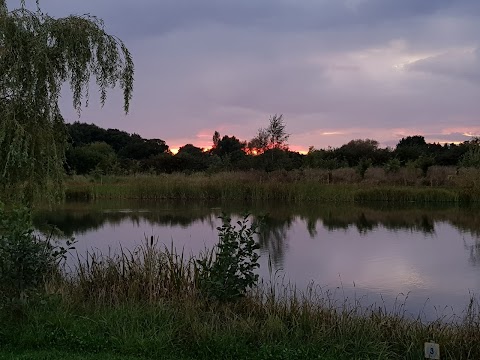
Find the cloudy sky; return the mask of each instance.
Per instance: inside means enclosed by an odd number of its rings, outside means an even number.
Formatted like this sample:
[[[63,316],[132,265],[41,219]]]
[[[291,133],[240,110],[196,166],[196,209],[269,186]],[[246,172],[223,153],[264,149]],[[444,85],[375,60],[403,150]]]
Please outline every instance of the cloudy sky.
[[[404,136],[421,134],[429,141],[463,141],[480,132],[480,0],[135,0],[43,0],[42,10],[55,17],[89,13],[104,19],[107,31],[120,37],[132,52],[136,68],[134,95],[130,113],[126,116],[122,113],[121,92],[113,92],[102,110],[92,98],[90,107],[82,112],[81,121],[137,133],[148,138],[162,138],[173,149],[188,143],[209,148],[214,131],[248,140],[254,136],[259,128],[267,126],[270,114],[284,114],[292,150],[306,150],[311,144],[317,148],[342,145],[352,139],[374,138],[384,146],[394,145]],[[65,95],[61,105],[69,122],[78,119]],[[19,1],[9,0],[11,8]]]

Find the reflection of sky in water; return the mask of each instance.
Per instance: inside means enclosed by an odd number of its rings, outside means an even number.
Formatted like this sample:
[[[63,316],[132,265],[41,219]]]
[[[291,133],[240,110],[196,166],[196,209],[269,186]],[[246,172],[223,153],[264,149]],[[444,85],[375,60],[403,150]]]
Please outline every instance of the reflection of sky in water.
[[[313,282],[323,288],[334,292],[341,297],[361,297],[365,306],[374,302],[391,304],[400,293],[408,294],[407,311],[416,316],[422,307],[429,318],[435,309],[441,314],[452,312],[444,309],[447,304],[458,314],[465,308],[471,292],[478,293],[480,289],[480,269],[471,258],[471,250],[478,240],[471,232],[464,232],[443,221],[434,222],[434,232],[424,232],[408,229],[388,229],[380,224],[367,231],[361,231],[353,224],[341,229],[328,230],[321,220],[313,223],[293,215],[285,226],[269,233],[262,241],[261,276],[269,280],[268,257],[276,258],[274,270],[279,270],[277,275],[303,289]],[[186,255],[198,253],[207,247],[212,247],[217,240],[217,228],[221,223],[216,214],[207,215],[188,224],[161,224],[144,218],[137,213],[135,219],[127,217],[115,222],[106,222],[96,229],[83,231],[74,235],[77,240],[76,249],[80,255],[93,248],[105,254],[117,252],[120,247],[131,249],[152,235],[169,248],[172,243],[178,251],[183,249]],[[429,299],[425,308],[424,303]]]
[[[408,303],[412,304],[411,311],[416,313],[427,298],[431,307],[435,306],[440,310],[447,304],[453,306],[457,313],[464,309],[470,291],[476,292],[480,291],[480,269],[469,264],[463,241],[474,243],[472,236],[463,234],[446,223],[435,223],[435,234],[426,234],[404,230],[393,231],[380,227],[365,235],[360,236],[358,231],[350,226],[347,230],[328,231],[318,225],[316,238],[309,238],[306,228],[297,222],[290,234],[290,244],[284,265],[286,276],[300,287],[305,286],[311,281],[332,288],[342,286],[350,295],[355,287],[356,293],[363,294],[367,291],[373,293],[381,293],[385,299],[393,299],[400,293],[409,294]]]
[[[169,249],[172,243],[177,250],[185,249],[186,254],[196,254],[207,247],[211,248],[217,240],[217,235],[216,226],[220,225],[220,220],[213,218],[214,225],[213,228],[209,222],[199,220],[195,221],[187,227],[179,225],[162,226],[143,219],[133,221],[129,219],[124,219],[118,224],[106,224],[99,229],[92,231],[88,231],[83,234],[75,234],[74,236],[77,241],[76,248],[79,253],[83,253],[91,249],[96,249],[103,253],[114,252],[119,250],[120,246],[126,249],[131,249],[138,245],[140,245],[152,236],[157,240],[160,246],[166,245]]]

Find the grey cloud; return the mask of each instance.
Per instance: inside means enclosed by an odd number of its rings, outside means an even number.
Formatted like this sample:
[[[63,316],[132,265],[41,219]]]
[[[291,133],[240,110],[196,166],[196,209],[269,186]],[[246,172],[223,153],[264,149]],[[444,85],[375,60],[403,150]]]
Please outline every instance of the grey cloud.
[[[415,71],[459,78],[478,83],[480,83],[480,47],[473,50],[461,50],[451,51],[435,56],[429,57],[425,59],[419,60],[410,64],[405,68],[409,71]]]
[[[215,23],[244,28],[252,26],[273,31],[297,31],[334,29],[362,25],[372,25],[414,17],[431,15],[442,9],[454,8],[461,14],[473,4],[472,0],[440,0],[430,1],[408,0],[364,0],[352,9],[347,0],[320,0],[316,1],[304,0],[197,0],[145,0],[135,1],[91,0],[77,1],[51,0],[43,3],[44,10],[57,16],[62,16],[72,13],[82,13],[89,12],[108,20],[108,25],[125,37],[134,34],[139,36],[164,34],[165,33],[203,25],[207,23]],[[18,1],[10,0],[9,4],[18,4]]]
[[[412,48],[436,45],[456,44],[460,41],[464,41],[465,33],[476,35],[480,29],[476,17],[469,18],[477,0],[344,0],[204,0],[140,0],[136,1],[90,0],[78,1],[51,0],[42,2],[43,9],[54,16],[65,16],[71,13],[81,14],[88,13],[96,15],[105,20],[107,30],[119,36],[129,44],[133,41],[147,37],[165,36],[175,32],[196,31],[209,26],[216,25],[247,32],[251,31],[276,37],[289,35],[314,34],[319,47],[332,50],[341,49],[360,49],[384,44],[393,39],[406,39]],[[434,22],[443,16],[448,18],[452,16],[461,17],[461,28],[469,24],[473,24],[460,33],[455,29],[444,35],[439,43],[436,34],[442,25]],[[9,0],[9,4],[18,4],[20,0]]]
[[[464,134],[456,132],[451,132],[453,133],[443,134],[445,133],[439,134],[425,134],[426,139],[432,139],[435,141],[457,142],[462,142],[467,141],[472,139],[472,137]]]

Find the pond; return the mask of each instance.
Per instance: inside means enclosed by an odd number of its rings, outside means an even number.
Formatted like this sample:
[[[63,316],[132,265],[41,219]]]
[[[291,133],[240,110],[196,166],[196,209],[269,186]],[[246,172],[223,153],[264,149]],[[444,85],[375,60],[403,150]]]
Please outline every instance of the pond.
[[[265,223],[258,237],[261,253],[259,274],[263,280],[289,283],[300,291],[313,287],[320,293],[337,301],[356,301],[365,306],[373,305],[404,311],[408,316],[429,319],[448,318],[453,314],[461,315],[472,295],[476,296],[480,289],[480,212],[478,208],[464,207],[416,207],[412,206],[390,207],[380,204],[361,205],[343,204],[308,204],[298,205],[275,203],[226,203],[162,201],[152,202],[126,201],[98,201],[94,202],[68,202],[53,210],[40,211],[35,216],[35,224],[39,229],[48,224],[57,226],[65,235],[77,239],[76,250],[80,256],[93,250],[108,254],[122,249],[131,249],[153,236],[161,243],[194,255],[207,248],[211,248],[218,240],[216,228],[222,223],[219,217],[223,212],[237,219],[247,211],[254,217],[265,215]]]

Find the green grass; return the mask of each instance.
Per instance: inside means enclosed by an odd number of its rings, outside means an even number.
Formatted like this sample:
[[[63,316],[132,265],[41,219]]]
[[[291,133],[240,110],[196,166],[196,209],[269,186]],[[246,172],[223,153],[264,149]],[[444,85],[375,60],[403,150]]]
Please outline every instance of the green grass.
[[[443,318],[430,323],[423,323],[418,319],[406,318],[402,304],[389,311],[382,303],[366,307],[354,302],[339,301],[313,287],[304,293],[297,292],[289,286],[260,285],[239,301],[222,303],[205,298],[198,292],[194,259],[149,244],[130,253],[119,254],[114,257],[94,255],[73,273],[52,277],[46,285],[47,295],[32,300],[26,305],[7,305],[0,309],[0,356],[7,358],[57,359],[61,357],[94,359],[102,357],[108,359],[417,359],[423,357],[423,342],[433,339],[441,344],[442,359],[469,359],[480,358],[478,335],[480,331],[480,311],[474,298],[462,318],[455,322]]]
[[[0,360],[62,360],[66,359],[73,360],[141,360],[147,358],[134,356],[125,356],[108,353],[88,354],[84,352],[83,353],[65,352],[55,350],[21,351],[14,351],[12,352],[0,349]],[[171,357],[170,359],[175,360],[180,358],[176,357]]]

